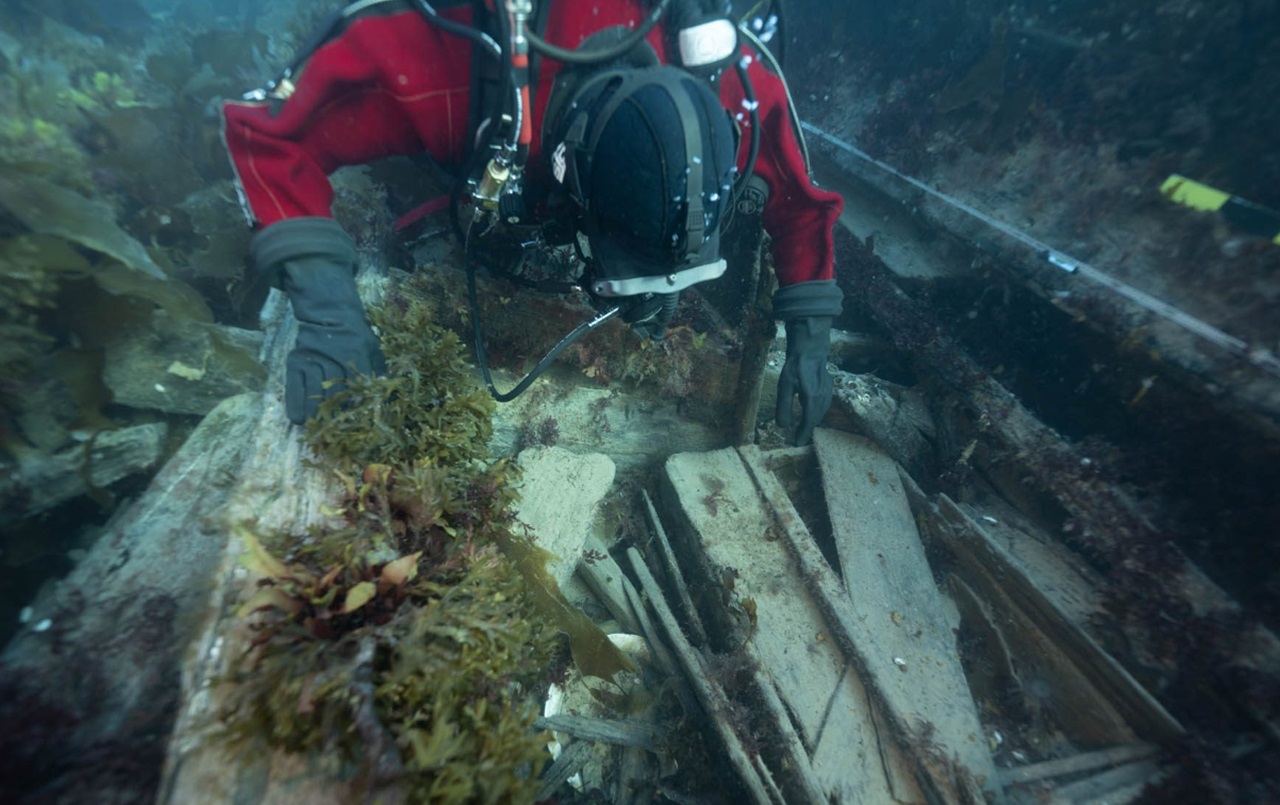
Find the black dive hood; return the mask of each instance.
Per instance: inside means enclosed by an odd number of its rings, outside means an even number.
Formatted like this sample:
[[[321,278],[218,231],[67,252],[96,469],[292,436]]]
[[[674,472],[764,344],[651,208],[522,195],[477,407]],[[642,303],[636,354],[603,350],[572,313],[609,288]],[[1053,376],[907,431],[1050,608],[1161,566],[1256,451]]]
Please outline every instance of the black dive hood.
[[[574,85],[572,77],[560,89],[574,92],[571,99],[557,107],[544,132],[544,149],[552,176],[574,201],[589,258],[587,286],[596,297],[622,297],[677,293],[693,284],[720,277],[726,266],[719,253],[720,230],[731,201],[738,139],[731,120],[705,82],[679,68],[657,64],[599,70]]]

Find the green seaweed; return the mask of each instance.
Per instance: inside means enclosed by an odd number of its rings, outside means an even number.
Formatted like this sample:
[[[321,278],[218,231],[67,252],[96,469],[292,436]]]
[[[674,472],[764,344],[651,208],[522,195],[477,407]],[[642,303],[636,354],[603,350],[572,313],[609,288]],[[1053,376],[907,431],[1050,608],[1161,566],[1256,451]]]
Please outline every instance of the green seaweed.
[[[54,235],[116,258],[123,264],[155,279],[166,279],[166,275],[152,260],[141,245],[115,226],[113,210],[105,204],[85,197],[76,192],[34,176],[8,173],[0,175],[0,204],[33,232]]]
[[[500,539],[503,552],[519,569],[525,579],[538,612],[553,622],[568,636],[570,649],[575,664],[584,675],[610,680],[619,672],[635,672],[639,670],[633,659],[615,646],[593,621],[581,611],[570,605],[563,595],[554,579],[546,570],[547,563],[553,558],[551,554],[526,540],[514,535],[503,535]]]
[[[383,345],[388,359],[388,375],[384,378],[360,379],[321,405],[321,414],[308,424],[307,440],[321,453],[351,470],[371,464],[407,465],[426,461],[437,465],[460,466],[487,455],[492,426],[490,419],[495,405],[489,394],[475,382],[458,336],[434,324],[425,306],[405,302],[403,309],[398,302],[372,312],[373,323],[383,332]]]
[[[308,755],[319,769],[374,791],[392,785],[415,803],[532,802],[545,755],[545,737],[532,728],[559,633],[549,620],[530,616],[539,594],[506,548],[512,539],[515,466],[487,458],[493,403],[467,369],[460,341],[432,324],[423,305],[394,296],[391,303],[370,313],[382,333],[389,377],[353,380],[322,408],[307,429],[307,443],[342,485],[341,526],[300,535],[239,533],[248,550],[244,562],[260,579],[241,609],[255,633],[252,648],[232,678],[222,719],[233,745],[250,752],[262,744]]]
[[[168,310],[176,318],[213,321],[207,305],[196,291],[183,283],[172,280],[155,263],[142,245],[114,224],[114,212],[106,205],[34,176],[0,175],[0,205],[35,233],[54,236],[100,253],[109,258],[94,265],[93,276],[100,286],[111,293],[134,296],[152,301]]]
[[[70,129],[64,125],[37,114],[22,114],[11,107],[4,113],[0,113],[0,164],[6,173],[22,173],[41,176],[62,185],[88,192],[92,190],[88,156],[77,143]],[[12,79],[0,76],[0,102],[13,104]]]

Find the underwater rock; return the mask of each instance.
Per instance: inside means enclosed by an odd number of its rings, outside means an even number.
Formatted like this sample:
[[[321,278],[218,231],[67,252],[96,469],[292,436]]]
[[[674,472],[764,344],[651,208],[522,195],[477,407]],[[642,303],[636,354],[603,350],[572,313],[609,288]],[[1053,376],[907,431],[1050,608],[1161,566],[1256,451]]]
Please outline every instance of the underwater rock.
[[[68,446],[74,437],[72,431],[80,410],[74,398],[59,379],[50,377],[38,382],[29,382],[24,385],[20,405],[11,405],[8,413],[12,418],[14,430],[35,450],[50,453]]]
[[[101,431],[85,443],[54,453],[46,453],[34,450],[23,452],[13,472],[0,472],[0,523],[40,513],[68,500],[108,486],[126,477],[152,470],[163,454],[168,427],[163,423],[152,423],[118,430]]]
[[[563,591],[571,579],[587,539],[591,535],[599,504],[613,487],[615,464],[609,457],[598,453],[579,454],[560,447],[536,447],[521,452],[518,461],[523,470],[520,501],[517,508],[517,518],[530,527],[539,547],[554,555],[555,559],[548,562],[547,570]]]
[[[205,415],[223,399],[240,393],[261,391],[267,372],[257,358],[264,336],[260,332],[197,322],[175,323],[162,312],[157,312],[148,324],[129,330],[107,349],[103,379],[113,393],[115,402],[137,408],[158,410],[168,413]]]

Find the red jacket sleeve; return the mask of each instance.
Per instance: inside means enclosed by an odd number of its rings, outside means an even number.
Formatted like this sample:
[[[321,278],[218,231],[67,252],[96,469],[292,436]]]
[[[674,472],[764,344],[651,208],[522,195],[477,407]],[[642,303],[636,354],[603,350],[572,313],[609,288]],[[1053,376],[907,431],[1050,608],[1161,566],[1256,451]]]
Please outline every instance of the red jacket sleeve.
[[[415,10],[367,17],[353,21],[341,35],[318,49],[295,77],[296,90],[274,113],[268,102],[228,102],[224,107],[224,139],[252,221],[264,226],[289,217],[331,215],[332,190],[327,175],[342,166],[426,151],[445,163],[461,157],[467,125],[471,61],[471,43],[428,24]],[[446,13],[453,18],[469,18],[468,8]]]
[[[815,187],[810,180],[789,114],[785,88],[780,77],[768,70],[754,49],[744,45],[742,53],[749,56],[748,75],[757,99],[761,137],[755,173],[767,183],[770,190],[761,221],[771,238],[771,249],[779,284],[785,286],[807,281],[833,279],[834,265],[833,227],[843,209],[843,199],[838,194]],[[745,94],[735,71],[727,71],[721,83],[721,100],[742,126],[743,140],[739,156],[739,168],[744,167],[749,146],[750,119],[745,106]]]

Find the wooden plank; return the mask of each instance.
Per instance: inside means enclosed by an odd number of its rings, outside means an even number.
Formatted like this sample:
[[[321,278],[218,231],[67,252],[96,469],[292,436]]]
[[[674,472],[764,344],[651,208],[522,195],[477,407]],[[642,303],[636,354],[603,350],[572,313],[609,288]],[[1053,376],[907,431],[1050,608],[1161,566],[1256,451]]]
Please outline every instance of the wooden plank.
[[[1155,779],[1160,773],[1160,767],[1152,760],[1144,760],[1118,766],[1098,773],[1087,778],[1059,786],[1055,791],[1056,796],[1071,802],[1092,800],[1121,789],[1127,789],[1136,784],[1144,784],[1149,780]]]
[[[1005,592],[999,580],[980,567],[971,567],[962,561],[948,579],[948,587],[961,610],[966,627],[983,637],[983,655],[974,662],[980,669],[970,679],[976,696],[1002,710],[1010,706],[1020,713],[1024,728],[1035,735],[1056,736],[1078,745],[1104,745],[1136,742],[1137,736],[1114,705],[1103,695],[1066,652],[1053,643]]]
[[[812,746],[845,662],[838,647],[824,637],[828,629],[819,609],[798,579],[795,566],[783,544],[767,531],[773,517],[760,499],[754,483],[733,448],[711,452],[678,454],[667,461],[664,474],[664,493],[682,522],[672,526],[683,533],[687,548],[695,548],[702,560],[685,564],[685,571],[700,574],[691,586],[710,588],[712,594],[703,595],[699,604],[707,618],[706,628],[715,628],[718,621],[752,660],[769,669],[806,745]]]
[[[879,707],[855,671],[847,666],[829,704],[829,714],[812,755],[812,768],[835,803],[900,803],[904,805],[921,805],[927,801],[915,781],[910,767],[891,734],[882,733],[874,713]]]
[[[884,706],[883,716],[888,732],[903,749],[926,796],[933,802],[956,803],[1003,800],[992,765],[967,689],[960,703],[944,702],[939,706],[972,712],[973,730],[959,737],[959,747],[942,743],[930,724],[930,709],[916,705],[916,689],[894,678],[893,674],[908,678],[889,655],[886,675],[885,659],[864,635],[870,628],[867,614],[855,608],[847,589],[827,563],[781,485],[768,466],[767,458],[754,446],[738,448],[758,488],[775,513],[777,527],[796,562],[803,584],[825,615],[833,636],[845,651],[845,656],[854,663],[873,696]],[[923,672],[925,661],[921,659],[916,667]],[[892,623],[891,611],[883,614]],[[912,679],[922,678],[924,673],[916,673]]]
[[[650,496],[647,490],[642,489],[641,493],[646,512],[661,556],[666,577],[679,598],[687,626],[691,630],[693,642],[704,647],[707,642],[706,634],[697,611],[693,604],[682,572],[669,539]]]
[[[233,606],[253,580],[239,562],[246,548],[234,535],[225,544],[213,583],[200,633],[189,650],[183,671],[183,701],[174,727],[157,802],[178,805],[243,801],[316,805],[355,801],[355,784],[337,780],[315,769],[306,758],[279,750],[237,755],[216,737],[217,713],[224,703],[227,688],[218,681],[230,677],[234,663],[246,654],[251,636]],[[307,533],[312,527],[336,527],[333,501],[338,493],[335,476],[314,464],[314,459],[284,415],[284,365],[297,330],[285,296],[274,290],[263,310],[264,362],[269,368],[267,384],[251,426],[254,439],[237,466],[235,481],[219,511],[218,525],[225,530],[228,523],[253,523],[260,532]]]
[[[1018,566],[1022,575],[1036,580],[1036,588],[1054,604],[1055,608],[1072,621],[1083,626],[1104,611],[1097,592],[1104,582],[1099,574],[1080,557],[1062,543],[1043,534],[1038,528],[1002,499],[985,497],[981,500],[957,503],[958,507],[990,534],[999,543],[1004,544],[1009,560]]]
[[[849,636],[858,649],[865,672],[895,718],[906,724],[921,722],[931,725],[932,740],[949,756],[953,756],[975,776],[995,782],[995,767],[982,739],[983,731],[956,649],[955,639],[942,597],[925,556],[909,503],[899,479],[897,463],[869,440],[847,433],[820,428],[813,436],[846,592],[854,616],[848,620]]]
[[[936,314],[896,285],[880,260],[861,260],[849,265],[847,280],[863,291],[862,303],[888,332],[926,334],[913,339],[913,362],[932,371],[982,424],[974,444],[980,449],[972,464],[1001,486],[1001,493],[1013,501],[1026,496],[1027,489],[1046,492],[1072,519],[1074,540],[1098,552],[1101,564],[1124,562],[1127,547],[1158,537],[1171,567],[1160,571],[1169,606],[1195,616],[1208,612],[1239,613],[1242,607],[1198,568],[1177,546],[1160,538],[1170,527],[1151,522],[1144,513],[1159,505],[1151,500],[1139,505],[1126,484],[1100,483],[1087,453],[1039,420],[1007,387],[970,357],[949,333],[939,330]],[[1265,433],[1275,433],[1280,397],[1272,391],[1275,382],[1251,368],[1234,378],[1217,379],[1240,395],[1253,413],[1244,412],[1244,421]],[[1280,666],[1280,636],[1263,625],[1252,625],[1243,639],[1230,641],[1234,650],[1219,648],[1211,664],[1265,669]],[[1243,687],[1220,691],[1274,739],[1280,741],[1280,721],[1251,704]],[[1197,369],[1181,376],[1194,388],[1207,387]],[[983,459],[982,452],[1007,458],[1003,473]],[[1134,642],[1148,638],[1144,629],[1129,626]],[[1123,327],[1125,337],[1135,329],[1131,322]],[[1136,657],[1121,657],[1125,663],[1137,664]],[[1213,405],[1220,406],[1223,398],[1215,395]],[[1100,301],[1090,294],[1090,305]]]
[[[568,781],[573,775],[578,774],[593,755],[590,743],[586,741],[574,741],[567,746],[551,766],[543,773],[542,782],[537,795],[537,801],[550,801],[560,787]]]
[[[1151,757],[1159,750],[1156,745],[1143,743],[1118,746],[1041,762],[1013,769],[1001,770],[1001,780],[1006,785],[1018,784],[1084,772]]]
[[[588,538],[586,545],[587,551],[579,558],[576,570],[577,575],[617,621],[622,629],[633,634],[641,633],[640,622],[629,604],[624,587],[624,575],[620,567],[598,539],[593,536]]]
[[[680,522],[672,535],[685,541],[679,546],[688,560],[696,546],[699,561],[686,561],[685,573],[697,573],[693,587],[714,586],[718,593],[701,597],[703,607],[742,610],[746,604],[754,614],[755,622],[735,649],[748,657],[762,705],[770,714],[785,744],[802,746],[804,751],[785,763],[793,770],[810,774],[824,801],[849,803],[893,801],[924,802],[923,796],[910,782],[895,789],[886,776],[885,756],[896,767],[906,766],[893,739],[880,733],[868,708],[866,692],[856,674],[847,672],[847,660],[830,636],[830,626],[800,578],[786,548],[770,526],[773,521],[740,457],[731,450],[708,454],[674,456],[667,464],[665,493]]]
[[[646,721],[609,719],[563,713],[552,716],[534,718],[534,728],[552,730],[583,740],[638,747],[650,751],[655,751],[661,740],[657,726]]]
[[[1011,554],[1008,544],[1010,529],[1003,529],[1004,538],[996,538],[988,529],[991,523],[980,523],[944,495],[938,495],[935,504],[937,515],[948,527],[935,529],[937,535],[968,569],[968,576],[976,579],[989,572],[998,579],[1000,590],[1010,598],[1014,605],[1028,616],[1051,643],[1066,654],[1085,676],[1134,729],[1140,738],[1158,742],[1169,740],[1182,734],[1183,729],[1176,719],[1107,652],[1090,637],[1053,596],[1045,594],[1040,576],[1028,576],[1024,564]],[[1054,576],[1061,580],[1069,574],[1065,571]]]

